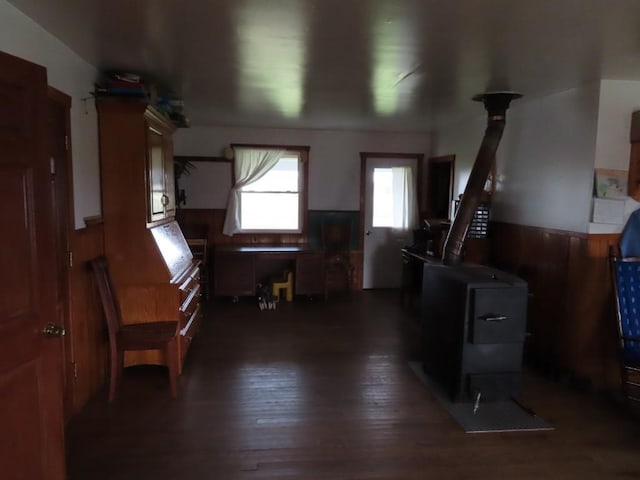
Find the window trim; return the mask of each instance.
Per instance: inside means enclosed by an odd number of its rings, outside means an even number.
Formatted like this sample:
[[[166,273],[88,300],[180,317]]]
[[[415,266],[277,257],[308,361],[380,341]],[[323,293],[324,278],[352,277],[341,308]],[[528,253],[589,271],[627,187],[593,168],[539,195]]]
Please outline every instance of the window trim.
[[[265,234],[272,235],[303,236],[307,235],[308,225],[308,182],[309,146],[289,145],[259,144],[230,144],[232,148],[238,147],[260,149],[281,149],[288,153],[299,155],[298,193],[299,197],[299,228],[296,230],[241,230],[235,235],[256,235]],[[236,184],[235,171],[235,158],[232,167],[232,185]]]

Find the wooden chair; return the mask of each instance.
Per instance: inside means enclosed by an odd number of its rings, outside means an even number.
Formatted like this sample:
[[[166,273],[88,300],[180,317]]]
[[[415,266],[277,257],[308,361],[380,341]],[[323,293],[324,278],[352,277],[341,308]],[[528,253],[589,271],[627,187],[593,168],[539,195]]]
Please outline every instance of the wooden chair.
[[[353,273],[353,268],[350,257],[351,237],[351,226],[350,222],[328,222],[322,224],[321,231],[322,247],[325,253],[325,297],[330,291],[343,289],[349,291],[351,286]]]
[[[627,257],[622,259],[614,249],[610,247],[610,260],[614,288],[619,340],[619,353],[623,394],[626,402],[640,402],[640,257]]]
[[[206,237],[202,238],[186,238],[187,243],[191,251],[194,258],[200,260],[200,277],[201,291],[207,301],[209,299],[208,270],[208,241]]]
[[[109,271],[106,258],[102,256],[90,261],[91,268],[96,282],[108,329],[110,353],[110,373],[109,402],[113,402],[123,369],[124,351],[159,349],[165,350],[169,373],[171,394],[174,399],[177,395],[179,323],[175,321],[163,321],[122,325],[121,310]]]

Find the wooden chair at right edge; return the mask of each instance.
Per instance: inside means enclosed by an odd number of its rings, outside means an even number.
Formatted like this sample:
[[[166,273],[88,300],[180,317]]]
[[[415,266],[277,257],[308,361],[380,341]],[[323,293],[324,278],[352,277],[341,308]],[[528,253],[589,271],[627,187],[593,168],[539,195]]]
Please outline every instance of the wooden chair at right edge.
[[[108,329],[110,353],[110,371],[109,402],[113,402],[123,369],[124,351],[159,349],[165,351],[169,372],[170,388],[172,397],[177,397],[178,357],[179,325],[177,321],[163,321],[123,325],[119,303],[108,268],[107,259],[102,256],[90,261],[91,267],[97,286]]]

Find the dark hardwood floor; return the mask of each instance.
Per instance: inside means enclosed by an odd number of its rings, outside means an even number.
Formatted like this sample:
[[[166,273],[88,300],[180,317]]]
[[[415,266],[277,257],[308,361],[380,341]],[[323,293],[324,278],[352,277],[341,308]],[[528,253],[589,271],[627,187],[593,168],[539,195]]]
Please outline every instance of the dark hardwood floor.
[[[640,424],[622,408],[593,394],[582,393],[528,371],[525,377],[524,402],[557,428],[551,432],[487,434],[465,434],[409,369],[407,361],[416,355],[418,344],[414,323],[400,307],[397,293],[368,291],[332,298],[327,302],[299,302],[279,305],[278,310],[261,312],[253,302],[235,304],[220,302],[210,305],[199,336],[195,339],[179,383],[179,397],[171,400],[166,372],[160,367],[137,367],[126,370],[116,403],[108,406],[106,388],[71,420],[67,430],[68,478],[72,480],[217,479],[537,479],[640,479]]]

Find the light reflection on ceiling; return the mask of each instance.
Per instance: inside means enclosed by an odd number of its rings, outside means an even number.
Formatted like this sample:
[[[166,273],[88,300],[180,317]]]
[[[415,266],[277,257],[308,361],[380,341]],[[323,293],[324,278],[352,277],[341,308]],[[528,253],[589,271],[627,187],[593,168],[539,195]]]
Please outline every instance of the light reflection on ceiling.
[[[371,34],[372,41],[371,60],[373,66],[372,71],[372,93],[375,112],[382,116],[390,116],[407,110],[409,106],[415,81],[410,77],[414,76],[419,65],[419,59],[414,56],[409,49],[409,56],[404,46],[416,38],[411,21],[402,22],[392,14],[390,3],[383,3],[375,10]]]
[[[236,11],[236,30],[240,71],[244,73],[239,78],[238,91],[240,106],[248,111],[257,110],[275,111],[287,118],[298,118],[303,106],[303,88],[307,43],[305,25],[307,21],[301,3],[294,0],[288,0],[285,17],[281,12],[270,7],[269,2],[262,2],[258,5],[249,1],[239,2],[244,5]]]

